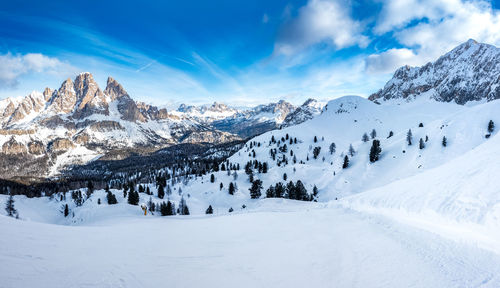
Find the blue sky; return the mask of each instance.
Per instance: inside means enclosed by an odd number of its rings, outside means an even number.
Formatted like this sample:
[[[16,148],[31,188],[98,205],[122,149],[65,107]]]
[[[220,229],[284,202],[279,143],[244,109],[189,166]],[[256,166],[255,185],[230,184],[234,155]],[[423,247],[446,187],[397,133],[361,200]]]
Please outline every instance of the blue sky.
[[[324,100],[351,94],[366,96],[382,87],[398,66],[405,65],[423,65],[470,38],[500,46],[500,20],[499,3],[492,1],[431,0],[386,0],[364,1],[359,0],[259,1],[144,1],[5,1],[0,8],[0,98],[25,95],[33,90],[41,90],[45,87],[58,88],[63,80],[85,71],[91,71],[103,90],[107,76],[112,76],[123,84],[133,98],[154,104],[205,103],[219,101],[239,105],[251,105],[284,99],[297,104],[311,97]]]

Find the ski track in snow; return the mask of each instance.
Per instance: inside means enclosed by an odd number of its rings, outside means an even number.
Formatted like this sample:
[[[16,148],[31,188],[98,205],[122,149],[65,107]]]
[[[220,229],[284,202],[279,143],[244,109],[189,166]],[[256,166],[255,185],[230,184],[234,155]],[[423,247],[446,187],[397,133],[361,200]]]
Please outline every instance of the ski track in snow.
[[[143,217],[120,219],[112,224],[106,222],[92,226],[67,226],[15,220],[0,215],[3,235],[0,239],[0,262],[5,264],[0,271],[1,287],[149,287],[166,285],[174,287],[500,287],[500,256],[472,245],[453,241],[394,221],[384,217],[361,213],[335,206],[326,208],[311,204],[310,209],[290,207],[290,211],[273,212],[257,211],[224,216],[176,217],[165,218]]]

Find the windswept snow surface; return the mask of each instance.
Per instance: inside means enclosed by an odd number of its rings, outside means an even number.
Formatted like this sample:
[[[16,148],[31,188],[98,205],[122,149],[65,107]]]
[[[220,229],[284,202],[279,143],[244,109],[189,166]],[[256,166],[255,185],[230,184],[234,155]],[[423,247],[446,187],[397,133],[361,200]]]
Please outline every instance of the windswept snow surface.
[[[134,217],[118,217],[88,226],[65,226],[18,220],[1,216],[0,259],[0,287],[364,287],[500,287],[500,257],[490,252],[444,239],[436,235],[411,228],[377,217],[371,217],[339,208],[321,208],[325,204],[297,203],[293,201],[263,200],[259,207],[252,211],[222,216],[189,216],[161,217],[141,216],[138,207]]]

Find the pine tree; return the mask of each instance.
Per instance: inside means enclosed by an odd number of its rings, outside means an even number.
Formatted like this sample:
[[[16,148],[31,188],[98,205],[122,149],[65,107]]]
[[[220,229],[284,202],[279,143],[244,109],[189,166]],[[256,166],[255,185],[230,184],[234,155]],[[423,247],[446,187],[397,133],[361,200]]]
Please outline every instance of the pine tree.
[[[314,137],[314,143],[318,142],[317,141],[317,137],[315,135]]]
[[[139,201],[139,196],[138,192],[132,191],[131,190],[128,194],[128,204],[133,205],[138,205]]]
[[[292,199],[296,199],[296,191],[294,183],[291,181],[290,180],[286,187],[286,194],[287,198]]]
[[[370,134],[371,138],[371,139],[375,139],[377,135],[376,131],[377,130],[373,129]]]
[[[12,194],[10,192],[9,197],[6,203],[5,209],[7,213],[7,215],[11,217],[15,217],[17,215],[17,211],[15,208],[15,204],[14,206],[15,201]]]
[[[232,207],[230,207],[228,211],[230,213],[232,213],[234,211]]]
[[[215,178],[214,174],[211,174],[210,178],[210,182],[213,183],[215,182]]]
[[[275,188],[271,185],[266,191],[266,198],[274,198],[275,196]]]
[[[407,131],[407,135],[406,139],[409,146],[413,145],[412,144],[412,133],[410,128],[408,132]]]
[[[445,147],[447,146],[447,139],[444,135],[442,141],[442,146]]]
[[[318,193],[318,189],[316,185],[314,185],[313,190],[313,198],[315,199],[317,197]]]
[[[213,209],[211,205],[209,205],[209,206],[206,210],[206,214],[213,214]]]
[[[64,215],[66,218],[69,214],[69,209],[68,204],[65,204],[64,211]]]
[[[421,138],[420,137],[419,144],[419,149],[424,149],[425,147],[425,143],[423,139]]]
[[[386,138],[389,138],[393,136],[394,135],[393,131],[390,131],[388,137]]]
[[[331,155],[332,154],[336,152],[336,144],[332,142],[329,147],[329,151]]]
[[[321,149],[321,147],[317,146],[319,147],[315,147],[313,150],[313,155],[314,159],[318,159],[316,158],[319,156]]]
[[[495,126],[493,121],[491,119],[488,124],[488,128],[487,129],[489,133],[492,133],[494,130]]]
[[[258,179],[257,179],[253,181],[252,184],[251,188],[249,189],[251,198],[253,199],[257,199],[261,197],[262,183],[262,181]]]
[[[163,199],[165,195],[164,188],[162,184],[161,183],[158,187],[158,198]]]
[[[349,147],[348,153],[351,157],[354,156],[355,152],[356,153],[351,143]]]
[[[233,182],[230,182],[229,186],[228,191],[230,195],[234,195],[235,191],[235,184],[234,186]]]
[[[110,192],[108,192],[107,195],[107,201],[109,205],[117,204],[117,200],[115,195]]]
[[[277,198],[282,198],[284,196],[285,192],[285,188],[281,182],[278,182],[275,186],[274,191],[276,199]]]
[[[160,205],[160,212],[161,216],[166,216],[171,215],[171,205],[169,208],[168,205],[163,201]],[[170,202],[169,200],[169,204],[171,204]]]
[[[295,186],[295,194],[296,200],[302,200],[304,201],[309,200],[309,197],[306,189],[303,184],[300,180],[298,180]]]
[[[94,190],[94,186],[92,182],[92,181],[89,180],[87,183],[87,198],[91,198],[89,197],[93,194]]]
[[[97,203],[99,205],[101,205],[101,201],[99,197]]]
[[[362,136],[362,141],[364,142],[368,142],[369,141],[369,137],[365,132]]]
[[[224,186],[222,182],[220,184],[220,190],[222,190]]]
[[[346,155],[345,155],[343,164],[342,168],[344,169],[348,168],[349,164],[349,157]]]
[[[420,128],[424,127],[423,123],[421,122],[420,121],[419,126]]]
[[[372,145],[370,150],[369,159],[372,163],[377,161],[382,150],[380,146],[380,141],[378,140],[373,140]]]

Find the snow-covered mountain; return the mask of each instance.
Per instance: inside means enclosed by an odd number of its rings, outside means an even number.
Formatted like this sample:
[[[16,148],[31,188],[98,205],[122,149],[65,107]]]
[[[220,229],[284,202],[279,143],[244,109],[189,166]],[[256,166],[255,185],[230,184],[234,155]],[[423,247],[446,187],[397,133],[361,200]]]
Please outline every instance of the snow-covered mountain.
[[[43,93],[34,92],[23,98],[10,98],[0,101],[0,141],[1,151],[0,155],[6,163],[17,164],[21,162],[30,163],[29,167],[42,167],[43,173],[30,169],[23,172],[19,170],[12,175],[44,176],[57,174],[62,168],[72,164],[82,164],[108,154],[112,151],[132,149],[139,153],[148,153],[164,147],[181,143],[208,143],[215,144],[229,142],[256,135],[277,128],[296,107],[284,101],[259,106],[245,110],[238,110],[221,103],[216,103],[199,107],[182,105],[175,111],[171,111],[141,102],[134,101],[117,81],[109,76],[105,90],[101,90],[91,74],[87,72],[79,74],[74,81],[70,79],[65,80],[59,89],[46,88]],[[5,168],[3,176],[9,179],[10,166]],[[120,154],[113,153],[114,160]]]
[[[392,79],[388,81],[384,88],[371,95],[368,99],[375,100],[385,100],[398,98],[411,99],[418,97],[428,97],[445,102],[455,102],[461,105],[471,101],[484,100],[489,101],[500,98],[500,48],[490,45],[477,42],[473,40],[469,40],[444,55],[434,62],[418,67],[403,66],[396,71]]]

